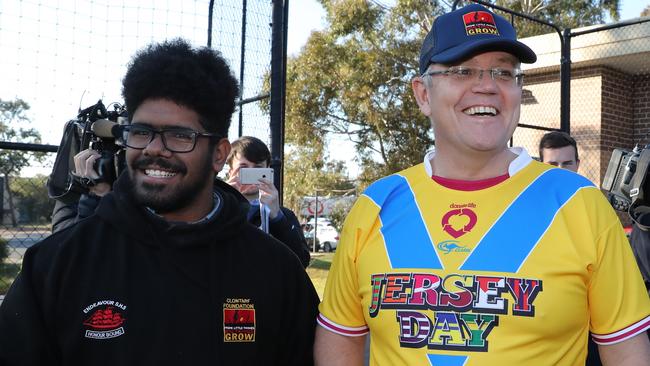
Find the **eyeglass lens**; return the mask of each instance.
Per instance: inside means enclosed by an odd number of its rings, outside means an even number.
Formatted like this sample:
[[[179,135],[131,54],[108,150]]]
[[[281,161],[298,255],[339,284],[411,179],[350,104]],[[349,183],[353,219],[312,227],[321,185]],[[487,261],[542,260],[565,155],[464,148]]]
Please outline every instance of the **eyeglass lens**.
[[[124,138],[126,146],[137,149],[144,149],[154,140],[156,134],[161,134],[163,144],[167,150],[174,152],[188,152],[194,149],[197,132],[186,129],[171,129],[155,130],[145,126],[131,125],[124,132]]]

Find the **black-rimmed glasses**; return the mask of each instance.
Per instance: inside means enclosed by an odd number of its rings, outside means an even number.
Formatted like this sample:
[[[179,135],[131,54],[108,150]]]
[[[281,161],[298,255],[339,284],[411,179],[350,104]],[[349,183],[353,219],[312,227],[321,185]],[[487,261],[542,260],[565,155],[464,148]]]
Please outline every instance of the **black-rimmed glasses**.
[[[445,70],[429,70],[422,74],[423,78],[425,76],[443,75],[451,77],[455,80],[463,83],[476,81],[481,79],[484,72],[487,72],[494,81],[505,86],[514,86],[521,87],[523,83],[524,75],[520,69],[514,68],[499,68],[483,69],[461,65],[459,66],[452,66]]]
[[[197,139],[199,137],[220,138],[220,134],[204,133],[184,128],[176,128],[154,129],[146,125],[132,124],[123,127],[123,133],[122,133],[124,144],[128,147],[141,150],[147,147],[153,140],[157,133],[161,135],[162,142],[165,148],[171,152],[182,153],[190,152],[195,148]]]

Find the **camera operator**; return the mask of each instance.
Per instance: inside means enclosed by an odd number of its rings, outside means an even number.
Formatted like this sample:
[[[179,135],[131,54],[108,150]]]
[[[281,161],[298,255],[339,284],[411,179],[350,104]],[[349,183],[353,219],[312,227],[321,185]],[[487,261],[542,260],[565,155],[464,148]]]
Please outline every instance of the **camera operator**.
[[[93,214],[98,205],[100,198],[111,191],[111,185],[106,182],[97,182],[95,183],[87,184],[88,193],[83,193],[77,202],[67,203],[57,200],[56,201],[52,217],[52,233],[57,232],[66,228],[72,225],[80,220]],[[72,173],[78,180],[90,183],[100,178],[94,167],[96,162],[101,158],[101,154],[95,150],[91,149],[87,149],[80,152],[74,156],[74,172]]]

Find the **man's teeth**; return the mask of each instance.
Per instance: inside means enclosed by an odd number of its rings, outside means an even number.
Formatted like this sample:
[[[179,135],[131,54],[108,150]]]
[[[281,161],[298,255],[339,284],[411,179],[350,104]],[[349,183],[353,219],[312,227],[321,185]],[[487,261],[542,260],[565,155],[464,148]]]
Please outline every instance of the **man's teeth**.
[[[498,113],[497,112],[496,108],[488,106],[474,106],[476,107],[471,107],[465,110],[464,113],[470,115],[490,115],[494,116]]]
[[[176,175],[177,174],[172,172],[166,171],[149,169],[145,169],[145,174],[148,176],[162,178],[167,178],[172,177]]]

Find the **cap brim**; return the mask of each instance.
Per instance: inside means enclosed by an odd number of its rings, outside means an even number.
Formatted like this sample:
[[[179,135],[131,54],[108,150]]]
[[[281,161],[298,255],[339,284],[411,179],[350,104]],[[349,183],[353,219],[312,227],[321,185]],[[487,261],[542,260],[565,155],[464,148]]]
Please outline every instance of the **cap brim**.
[[[483,39],[465,43],[460,45],[446,50],[432,57],[430,63],[437,63],[448,64],[464,60],[480,53],[494,51],[503,51],[514,55],[523,63],[534,63],[537,59],[535,52],[522,42],[512,40],[495,38]]]

